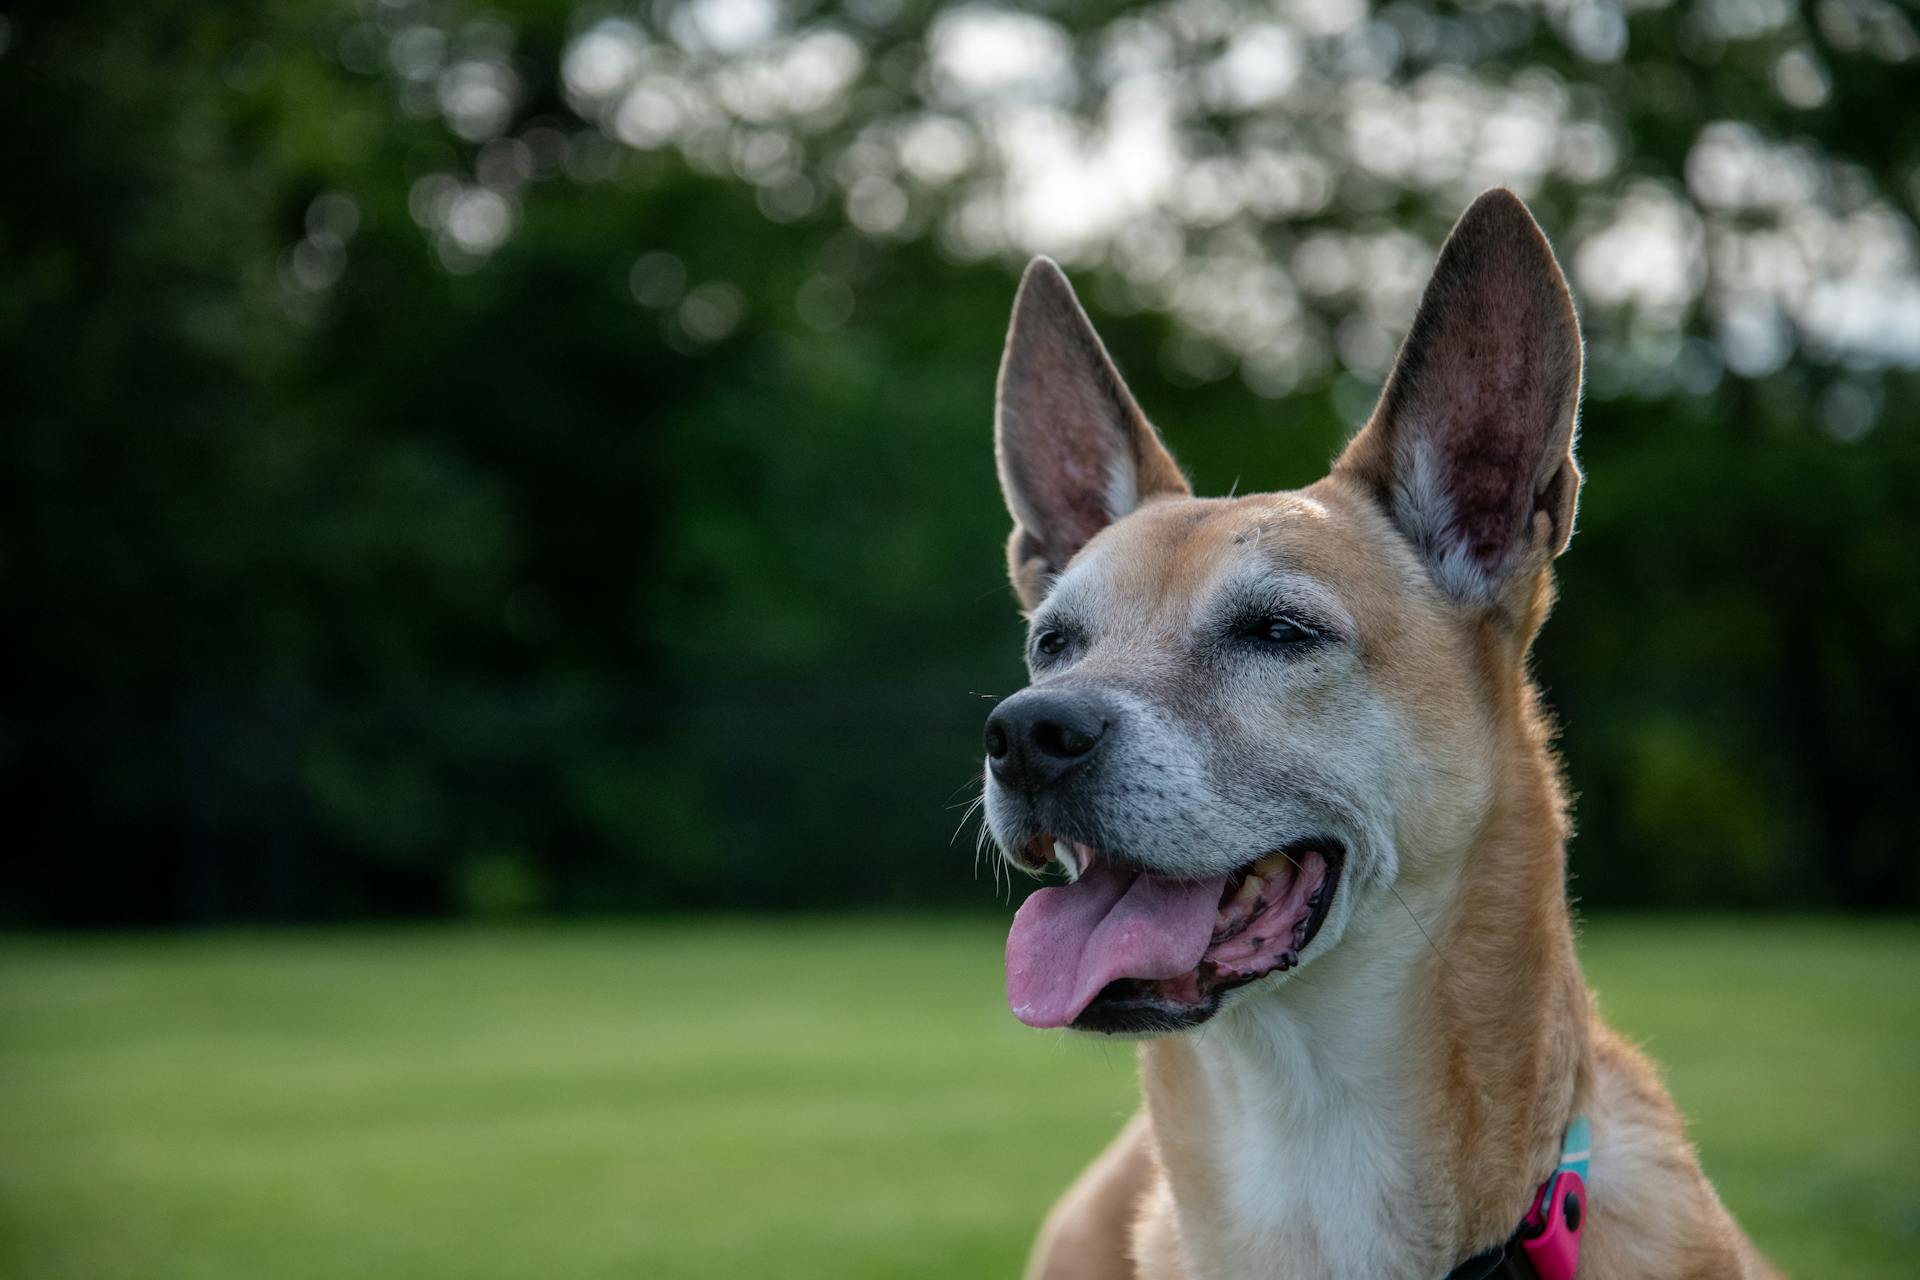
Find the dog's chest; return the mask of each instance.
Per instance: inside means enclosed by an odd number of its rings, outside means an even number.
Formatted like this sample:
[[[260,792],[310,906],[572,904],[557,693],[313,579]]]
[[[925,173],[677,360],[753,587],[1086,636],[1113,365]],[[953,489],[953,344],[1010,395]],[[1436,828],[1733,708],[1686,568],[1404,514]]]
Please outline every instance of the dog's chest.
[[[1383,1130],[1350,1129],[1336,1134],[1330,1126],[1316,1126],[1288,1141],[1224,1142],[1216,1154],[1222,1192],[1219,1221],[1195,1234],[1184,1233],[1195,1280],[1345,1276],[1426,1276],[1424,1265],[1409,1269],[1410,1259],[1425,1259],[1422,1237],[1432,1238],[1420,1220],[1418,1189],[1401,1165],[1403,1149]]]
[[[1390,1035],[1361,1035],[1348,1042],[1352,1054],[1308,1050],[1305,1035],[1269,1029],[1269,1039],[1251,1054],[1225,1036],[1196,1056],[1200,1104],[1180,1117],[1197,1128],[1199,1141],[1176,1144],[1204,1167],[1181,1167],[1181,1160],[1163,1158],[1176,1213],[1181,1256],[1191,1280],[1357,1276],[1426,1280],[1445,1271],[1441,1241],[1450,1235],[1420,1171],[1426,1166],[1423,1137]]]

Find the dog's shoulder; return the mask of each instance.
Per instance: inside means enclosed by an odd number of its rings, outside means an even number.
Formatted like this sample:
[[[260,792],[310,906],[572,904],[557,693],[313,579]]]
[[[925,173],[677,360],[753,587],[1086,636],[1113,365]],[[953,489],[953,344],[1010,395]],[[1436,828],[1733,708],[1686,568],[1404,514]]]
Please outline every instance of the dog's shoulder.
[[[1611,1029],[1595,1023],[1593,1043],[1595,1073],[1590,1113],[1593,1125],[1590,1218],[1582,1253],[1581,1276],[1609,1280],[1656,1276],[1706,1280],[1770,1280],[1778,1275],[1745,1239],[1704,1174],[1685,1129],[1685,1122],[1649,1058]]]
[[[1036,1240],[1025,1271],[1026,1280],[1132,1280],[1141,1273],[1135,1266],[1132,1245],[1136,1223],[1147,1213],[1156,1187],[1165,1185],[1153,1150],[1151,1129],[1144,1111],[1135,1115],[1052,1208]]]

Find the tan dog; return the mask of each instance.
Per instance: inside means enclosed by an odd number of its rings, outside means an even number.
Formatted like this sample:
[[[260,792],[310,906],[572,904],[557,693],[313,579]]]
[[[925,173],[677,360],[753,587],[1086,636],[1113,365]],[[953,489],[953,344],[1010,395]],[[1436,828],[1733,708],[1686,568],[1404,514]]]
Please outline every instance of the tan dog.
[[[1517,197],[1493,190],[1472,204],[1448,240],[1377,410],[1323,480],[1299,492],[1198,500],[1126,389],[1057,267],[1037,259],[1022,280],[1000,378],[997,435],[1000,476],[1013,518],[1012,583],[1031,620],[1031,686],[1001,703],[987,723],[989,827],[1009,859],[1033,872],[1057,866],[1072,883],[1038,892],[1022,908],[1008,942],[1008,991],[1028,1023],[1139,1036],[1145,1106],[1047,1218],[1030,1277],[1437,1277],[1514,1237],[1577,1115],[1591,1122],[1592,1152],[1578,1269],[1581,1280],[1772,1275],[1705,1180],[1654,1069],[1599,1021],[1579,970],[1565,889],[1566,802],[1527,655],[1553,597],[1551,563],[1572,535],[1580,477],[1572,453],[1583,359],[1576,315],[1551,249]]]

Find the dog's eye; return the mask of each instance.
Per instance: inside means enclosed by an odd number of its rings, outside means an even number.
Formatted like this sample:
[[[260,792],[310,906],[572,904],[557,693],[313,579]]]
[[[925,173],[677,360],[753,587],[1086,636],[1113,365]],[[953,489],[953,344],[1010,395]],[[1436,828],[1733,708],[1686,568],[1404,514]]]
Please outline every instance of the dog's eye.
[[[1316,633],[1285,615],[1270,615],[1258,619],[1249,630],[1255,637],[1270,644],[1285,646],[1307,642],[1316,638]]]
[[[1047,627],[1035,634],[1034,647],[1037,653],[1046,656],[1056,656],[1066,648],[1068,641],[1065,632],[1057,628]]]

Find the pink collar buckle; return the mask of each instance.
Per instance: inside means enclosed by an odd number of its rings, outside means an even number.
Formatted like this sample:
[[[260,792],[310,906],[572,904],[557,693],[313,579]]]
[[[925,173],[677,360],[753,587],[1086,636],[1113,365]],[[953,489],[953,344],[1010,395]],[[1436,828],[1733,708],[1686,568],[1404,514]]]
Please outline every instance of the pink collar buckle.
[[[1588,1211],[1586,1179],[1590,1152],[1590,1129],[1584,1116],[1576,1117],[1566,1132],[1559,1168],[1542,1185],[1520,1231],[1520,1243],[1539,1280],[1573,1280],[1579,1260],[1581,1234]]]

